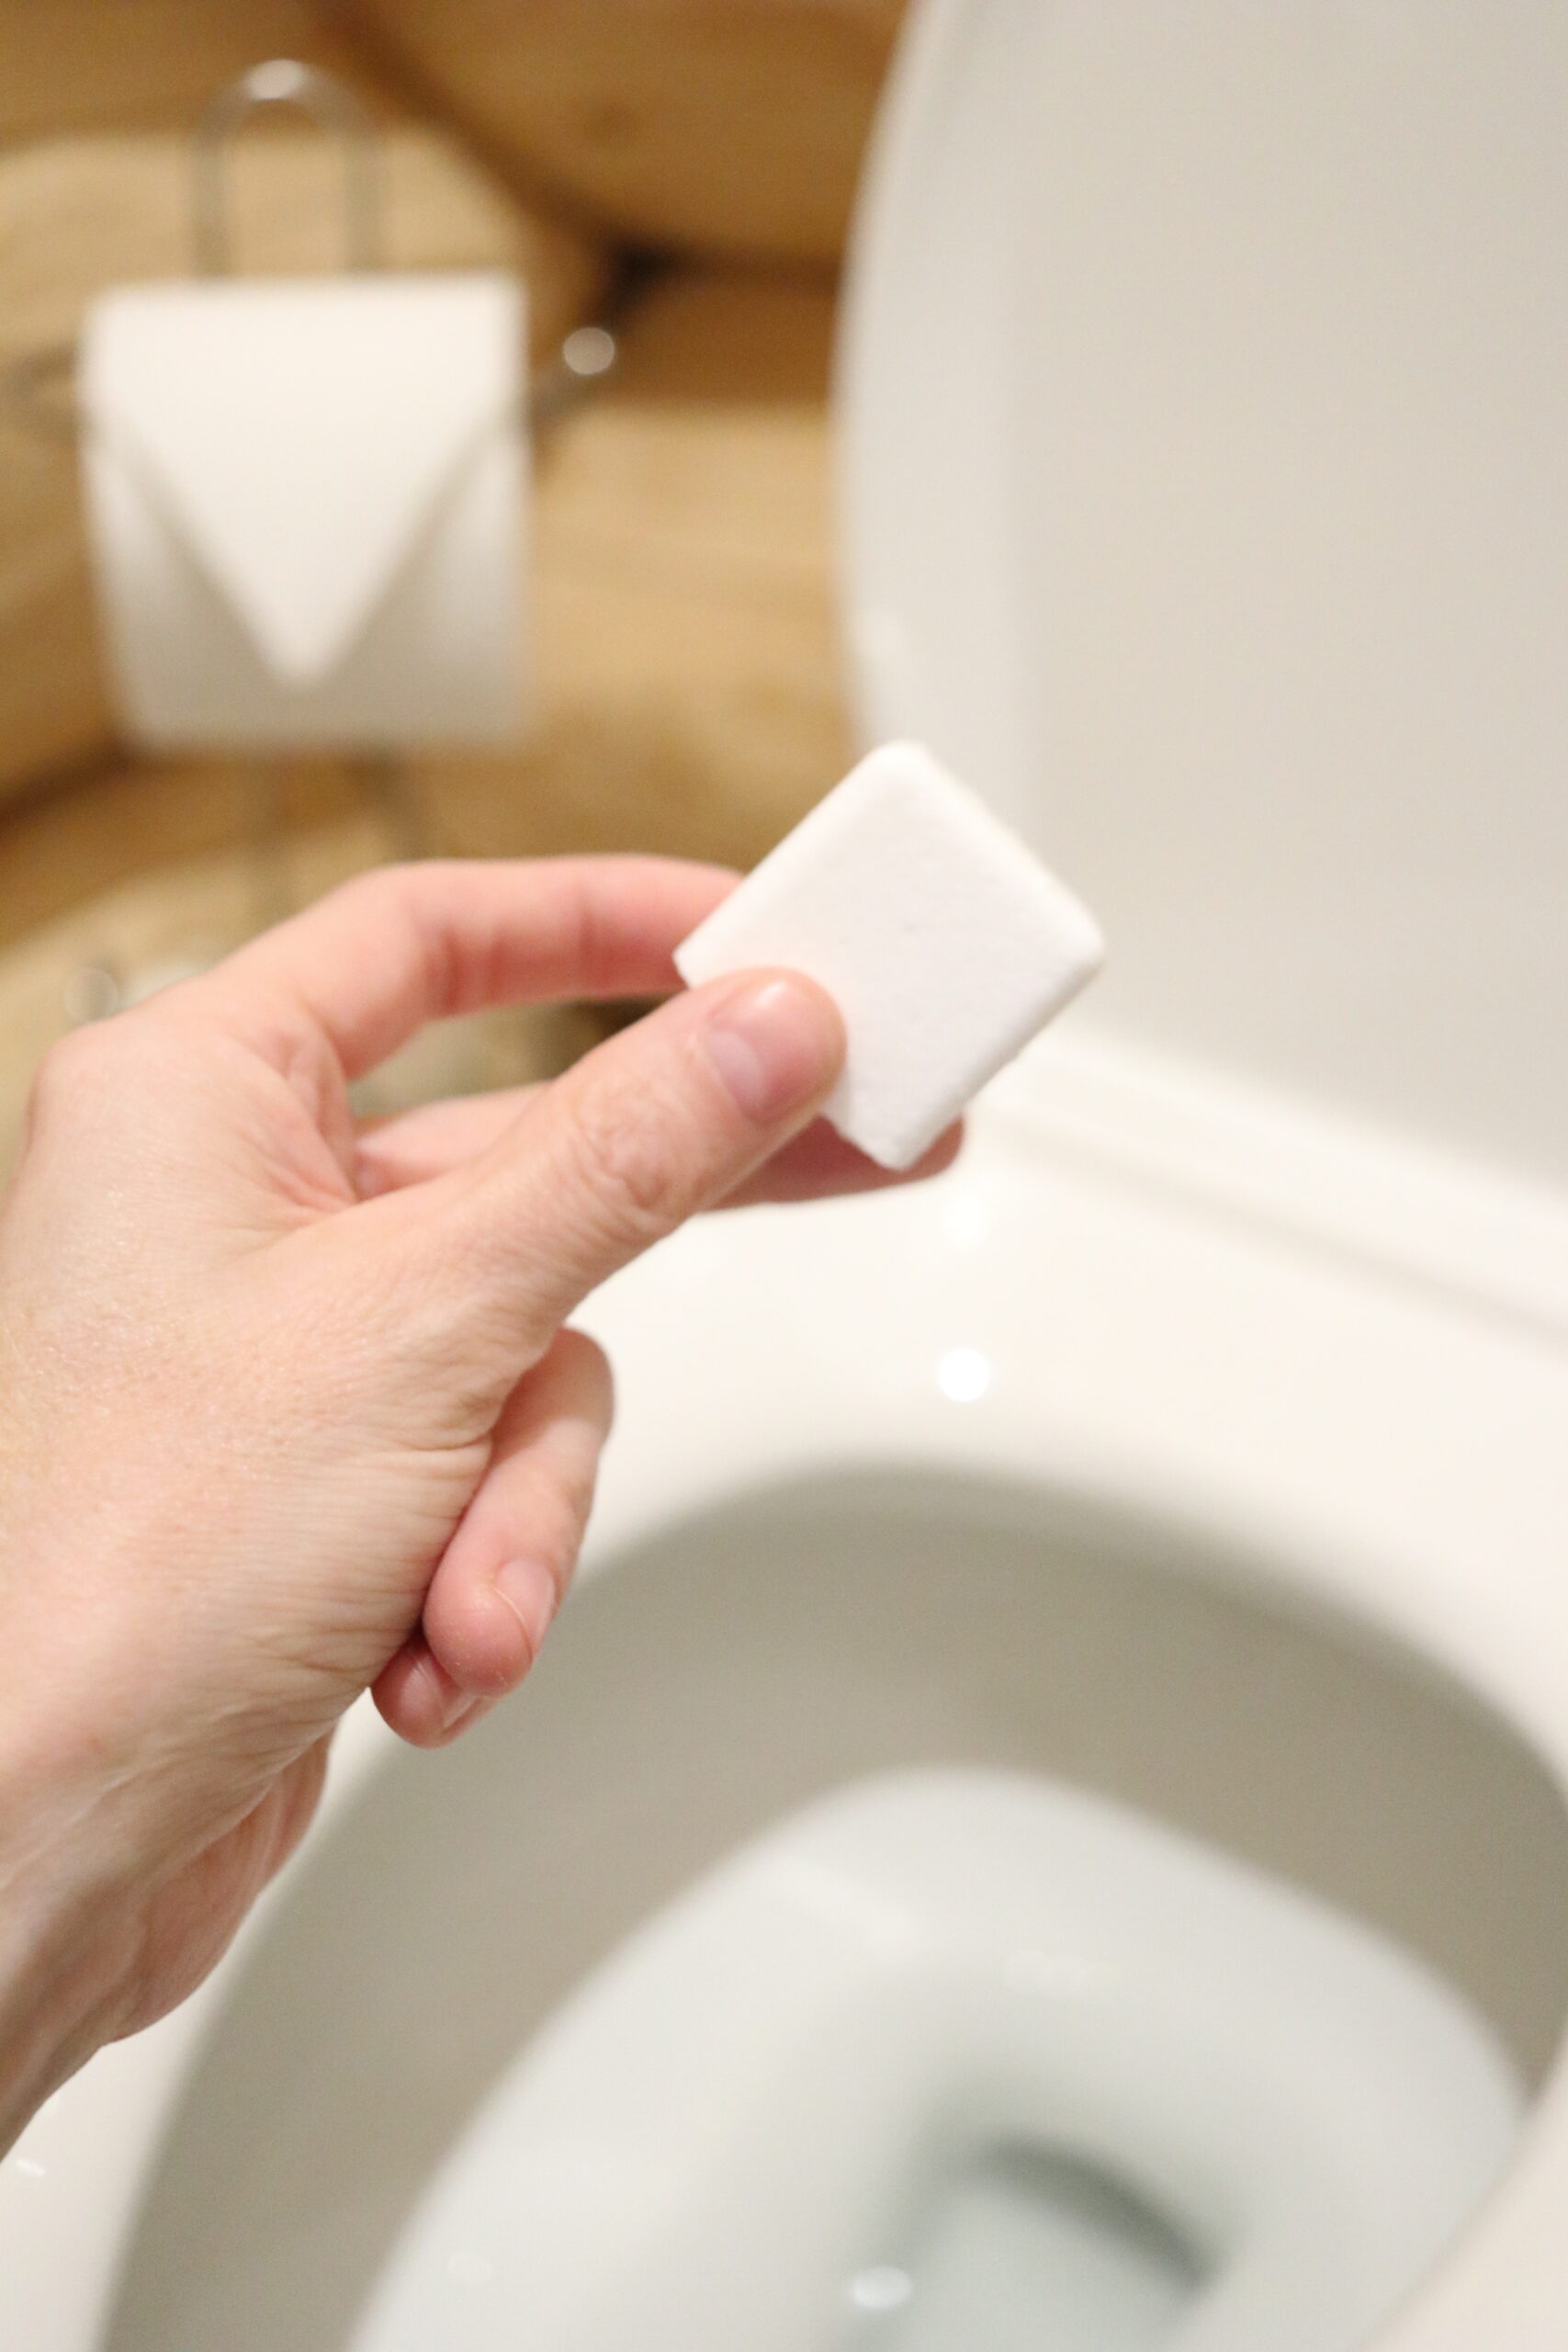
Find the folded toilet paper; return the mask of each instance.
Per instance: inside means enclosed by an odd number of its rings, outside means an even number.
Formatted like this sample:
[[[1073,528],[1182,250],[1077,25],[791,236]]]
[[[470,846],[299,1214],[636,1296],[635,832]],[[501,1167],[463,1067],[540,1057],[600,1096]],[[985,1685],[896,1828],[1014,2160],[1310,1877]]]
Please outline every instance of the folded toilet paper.
[[[85,322],[80,378],[89,536],[115,682],[129,733],[158,747],[390,747],[424,741],[502,741],[515,731],[521,712],[525,347],[522,287],[502,273],[185,282],[118,288],[99,299]]]
[[[845,1067],[825,1114],[847,1139],[888,1168],[910,1166],[987,1080],[1094,976],[1104,957],[1101,933],[1087,910],[984,805],[918,743],[885,745],[863,760],[676,950],[676,967],[691,985],[752,966],[794,967],[818,981],[839,1004],[849,1038]]]

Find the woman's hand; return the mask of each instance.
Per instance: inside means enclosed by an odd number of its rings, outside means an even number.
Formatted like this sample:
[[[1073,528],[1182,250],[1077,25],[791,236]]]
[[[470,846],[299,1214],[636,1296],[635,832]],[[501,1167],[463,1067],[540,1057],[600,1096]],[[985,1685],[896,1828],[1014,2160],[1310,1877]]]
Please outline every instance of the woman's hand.
[[[610,1376],[597,1348],[562,1325],[589,1290],[694,1213],[728,1200],[795,1197],[885,1180],[812,1119],[841,1062],[839,1016],[819,990],[794,975],[745,975],[674,999],[542,1089],[431,1107],[362,1132],[347,1088],[428,1020],[521,999],[650,994],[676,987],[671,950],[732,885],[722,872],[646,859],[389,868],[359,879],[200,978],[64,1043],[43,1066],[0,1231],[0,1627],[7,1671],[0,1743],[0,2139],[94,2046],[157,2017],[201,1980],[312,1814],[332,1725],[365,1687],[405,1738],[444,1742],[526,1673],[573,1566],[610,1418]]]

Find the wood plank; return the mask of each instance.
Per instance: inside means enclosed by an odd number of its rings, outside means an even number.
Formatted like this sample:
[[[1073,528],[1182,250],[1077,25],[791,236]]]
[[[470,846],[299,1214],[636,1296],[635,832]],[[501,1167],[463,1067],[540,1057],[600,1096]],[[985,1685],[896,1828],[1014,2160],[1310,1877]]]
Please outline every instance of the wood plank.
[[[342,792],[335,808],[320,806],[309,821],[299,816],[260,853],[242,838],[192,854],[201,826],[193,827],[181,857],[121,880],[0,950],[0,1177],[13,1156],[37,1061],[78,1017],[90,983],[121,986],[137,994],[205,967],[276,914],[279,885],[290,902],[302,903],[388,854],[394,842],[373,805]],[[515,1008],[433,1026],[355,1091],[361,1114],[380,1116],[417,1101],[529,1082],[555,1074],[595,1040],[599,1028],[586,1013],[568,1008]],[[188,805],[192,776],[145,773],[134,780],[149,804],[166,790],[176,808]],[[117,779],[107,794],[88,796],[85,811],[102,820],[128,805],[127,779]],[[220,805],[222,779],[202,776],[198,783]]]
[[[622,370],[612,387],[563,423],[542,455],[536,502],[536,643],[540,694],[532,739],[521,752],[419,762],[431,837],[455,854],[523,854],[630,847],[749,865],[791,826],[843,769],[849,749],[840,679],[826,395],[834,301],[832,281],[810,274],[679,271],[645,298],[624,340]]]
[[[830,260],[840,252],[865,138],[902,10],[902,0],[322,0],[325,21],[366,37],[367,51],[412,94],[436,95],[453,119],[469,124],[493,155],[513,158],[529,188],[547,187],[620,236],[648,247],[773,259]]]
[[[355,54],[306,0],[0,0],[0,143],[8,144],[78,130],[185,127],[218,88],[258,62],[288,55],[348,76],[358,71]]]

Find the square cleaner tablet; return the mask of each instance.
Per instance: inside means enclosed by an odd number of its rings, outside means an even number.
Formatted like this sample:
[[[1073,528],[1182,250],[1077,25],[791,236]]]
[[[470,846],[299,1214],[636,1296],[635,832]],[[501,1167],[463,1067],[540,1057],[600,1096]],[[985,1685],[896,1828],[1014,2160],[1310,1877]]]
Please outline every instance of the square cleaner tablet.
[[[776,967],[798,970],[820,984],[840,1006],[849,1039],[845,1068],[825,1114],[843,1136],[883,1165],[897,1170],[912,1164],[985,1083],[1092,978],[1104,957],[1101,933],[1087,910],[981,802],[918,743],[891,743],[871,752],[675,951],[680,975],[694,986],[742,968]]]

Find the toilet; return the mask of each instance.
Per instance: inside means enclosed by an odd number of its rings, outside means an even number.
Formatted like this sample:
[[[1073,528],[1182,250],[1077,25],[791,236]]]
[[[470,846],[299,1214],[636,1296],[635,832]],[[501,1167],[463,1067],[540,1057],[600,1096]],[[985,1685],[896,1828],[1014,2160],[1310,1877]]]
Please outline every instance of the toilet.
[[[1142,2346],[1350,2345],[1495,2177],[1519,2120],[1507,2064],[1450,1993],[1333,1913],[1100,1801],[1033,1779],[926,1770],[841,1791],[748,1846],[613,1956],[523,2054],[436,2178],[354,2339],[355,2352],[500,2352],[519,2338],[553,2345],[886,2344],[998,2352],[1045,2343],[1126,2352]]]
[[[413,1756],[356,1710],[313,1834],[197,1998],[66,2086],[0,2167],[0,2343],[30,2352],[1558,2352],[1568,2336],[1568,821],[1562,649],[1568,613],[1568,20],[1554,2],[917,0],[884,108],[855,236],[840,379],[847,655],[866,739],[919,735],[1044,852],[1105,919],[1113,960],[1090,997],[986,1093],[956,1170],[911,1192],[707,1220],[605,1286],[581,1316],[616,1361],[621,1416],[579,1586],[524,1697],[439,1757]]]

